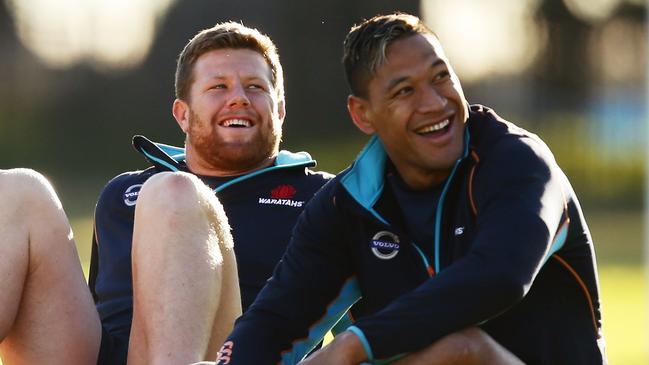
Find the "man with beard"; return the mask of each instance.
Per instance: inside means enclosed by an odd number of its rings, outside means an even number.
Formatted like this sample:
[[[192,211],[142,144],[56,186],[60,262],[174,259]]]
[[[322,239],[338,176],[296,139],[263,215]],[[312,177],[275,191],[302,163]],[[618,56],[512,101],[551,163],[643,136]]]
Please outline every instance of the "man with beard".
[[[295,153],[278,150],[285,110],[282,69],[275,46],[266,35],[237,23],[227,22],[199,32],[185,47],[178,58],[175,81],[176,97],[172,109],[173,116],[186,136],[184,149],[152,142],[137,135],[132,144],[154,165],[143,171],[127,172],[111,180],[100,195],[96,209],[90,285],[102,323],[102,337],[99,364],[144,364],[184,364],[213,358],[236,319],[250,305],[278,262],[290,238],[291,229],[306,202],[331,176],[311,171],[316,162],[305,152]]]

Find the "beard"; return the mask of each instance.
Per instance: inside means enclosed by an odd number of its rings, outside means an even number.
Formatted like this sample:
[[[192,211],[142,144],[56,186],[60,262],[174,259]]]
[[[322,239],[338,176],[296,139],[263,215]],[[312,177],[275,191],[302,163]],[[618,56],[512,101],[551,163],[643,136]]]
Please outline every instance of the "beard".
[[[186,145],[191,145],[195,153],[205,162],[217,170],[236,171],[246,172],[259,168],[266,160],[275,155],[278,150],[281,137],[281,123],[274,117],[271,125],[258,125],[256,133],[250,138],[243,140],[233,140],[218,133],[219,127],[215,124],[203,120],[191,110],[188,123],[189,127],[186,138]]]

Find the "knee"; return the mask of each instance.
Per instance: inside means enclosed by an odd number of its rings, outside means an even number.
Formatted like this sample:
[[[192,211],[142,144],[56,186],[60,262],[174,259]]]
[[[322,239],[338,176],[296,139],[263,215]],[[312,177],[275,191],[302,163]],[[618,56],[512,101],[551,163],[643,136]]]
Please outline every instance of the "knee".
[[[477,327],[470,327],[449,335],[449,339],[453,344],[459,361],[467,363],[474,363],[478,362],[486,355],[485,353],[491,345],[492,338],[481,329]]]
[[[452,359],[452,363],[473,364],[481,358],[482,352],[485,344],[488,340],[488,336],[485,332],[478,328],[472,327],[448,335],[442,338],[432,345],[438,348],[445,354]]]
[[[163,172],[155,175],[148,179],[143,185],[138,197],[138,205],[160,204],[171,205],[176,205],[185,201],[188,196],[196,195],[198,189],[198,185],[201,184],[200,180],[193,175],[183,172]]]
[[[146,219],[167,220],[171,219],[170,223],[188,224],[193,227],[203,222],[218,234],[220,241],[228,241],[229,229],[228,221],[222,206],[214,192],[199,179],[195,175],[183,172],[164,172],[152,176],[143,186],[139,194],[136,210],[136,221]]]
[[[0,170],[0,198],[6,210],[14,210],[17,212],[37,212],[41,210],[53,207],[56,209],[62,208],[61,203],[49,181],[43,175],[32,169],[20,168],[6,170]]]

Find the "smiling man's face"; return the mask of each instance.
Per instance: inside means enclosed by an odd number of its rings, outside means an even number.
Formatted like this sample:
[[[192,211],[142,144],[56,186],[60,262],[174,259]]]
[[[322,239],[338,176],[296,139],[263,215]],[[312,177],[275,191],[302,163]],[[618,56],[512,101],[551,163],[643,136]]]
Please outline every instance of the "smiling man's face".
[[[356,125],[367,134],[376,133],[383,143],[390,158],[406,183],[414,188],[423,189],[440,183],[448,176],[455,162],[462,155],[463,145],[464,125],[468,114],[468,106],[459,82],[446,57],[438,40],[432,35],[415,34],[395,41],[387,47],[385,62],[377,68],[376,72],[367,85],[367,97],[350,96],[349,108]]]
[[[271,69],[262,55],[250,49],[226,49],[213,50],[201,55],[194,64],[189,100],[174,102],[174,114],[186,135],[187,162],[192,171],[199,174],[214,175],[233,175],[248,172],[269,165],[277,154],[281,137],[281,128],[285,112],[283,102],[278,100],[276,91],[271,80]],[[179,113],[175,110],[179,102]]]

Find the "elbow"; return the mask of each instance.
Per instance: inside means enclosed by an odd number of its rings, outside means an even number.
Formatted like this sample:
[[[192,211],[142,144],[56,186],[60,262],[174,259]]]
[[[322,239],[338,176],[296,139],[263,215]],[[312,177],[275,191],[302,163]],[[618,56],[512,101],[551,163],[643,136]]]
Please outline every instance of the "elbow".
[[[528,292],[533,281],[510,272],[496,272],[492,275],[491,286],[491,291],[493,296],[500,299],[500,302],[503,307],[508,307],[522,300]]]

